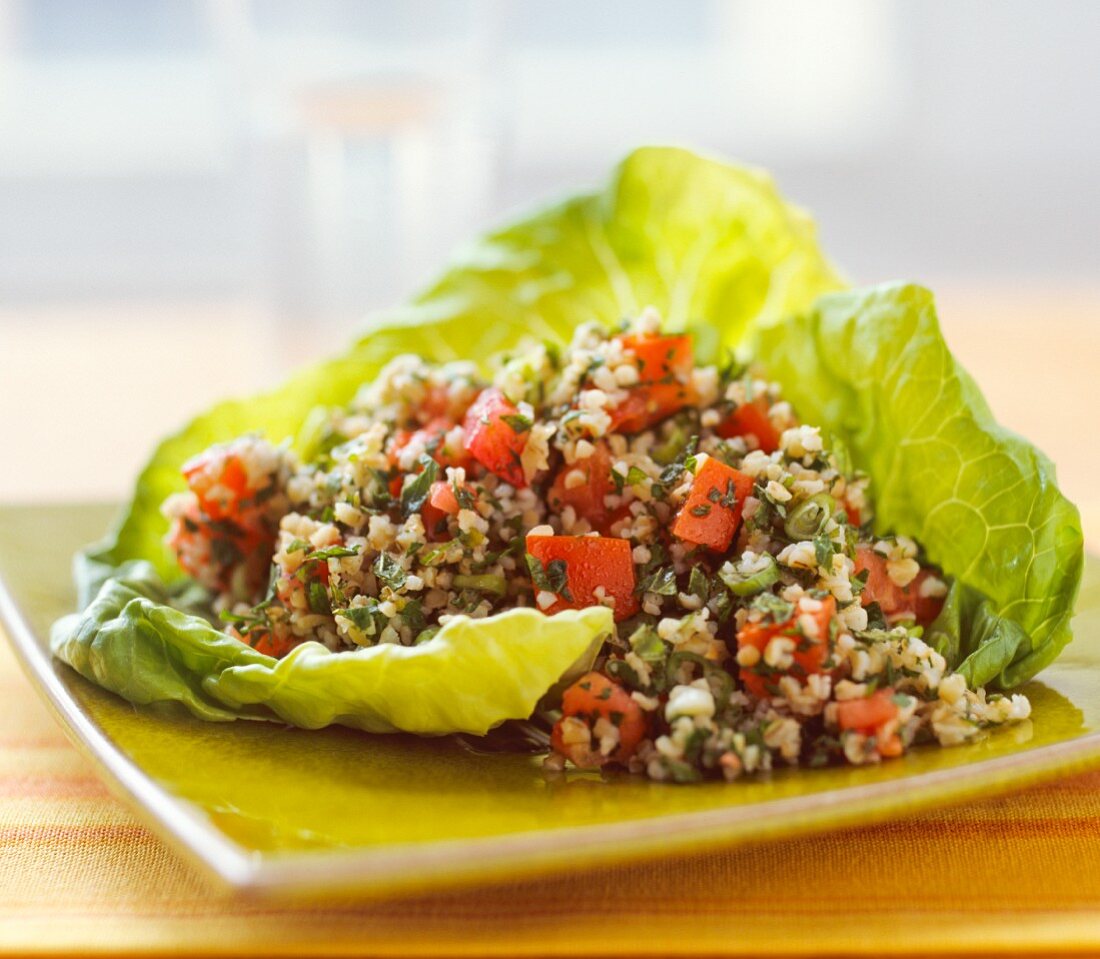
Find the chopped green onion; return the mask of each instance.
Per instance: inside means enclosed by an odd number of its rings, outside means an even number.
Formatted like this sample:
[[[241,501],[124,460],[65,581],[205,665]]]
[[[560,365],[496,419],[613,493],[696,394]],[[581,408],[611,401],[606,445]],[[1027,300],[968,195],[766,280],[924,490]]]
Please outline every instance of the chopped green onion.
[[[414,641],[414,645],[422,645],[430,641],[443,628],[437,625],[428,627],[420,631]]]
[[[749,562],[742,558],[736,565],[728,561],[718,569],[718,576],[731,592],[740,597],[747,597],[763,591],[778,581],[779,575],[778,565],[773,557],[767,553],[761,553]]]
[[[507,589],[505,577],[501,575],[490,574],[470,575],[458,574],[453,577],[452,584],[456,589],[471,589],[479,592],[488,593],[502,598],[506,593]]]
[[[784,524],[784,530],[791,539],[797,541],[810,540],[819,533],[836,510],[836,502],[826,493],[819,493],[791,510]]]

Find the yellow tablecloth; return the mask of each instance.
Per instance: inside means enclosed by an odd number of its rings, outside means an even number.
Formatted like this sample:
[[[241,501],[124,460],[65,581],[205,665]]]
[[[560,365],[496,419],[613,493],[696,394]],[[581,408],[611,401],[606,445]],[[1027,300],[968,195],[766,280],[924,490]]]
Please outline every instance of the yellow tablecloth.
[[[36,698],[5,643],[0,641],[0,953],[145,953],[233,955],[566,955],[908,953],[1100,952],[1100,774],[1081,776],[1006,798],[949,809],[915,819],[797,840],[494,887],[366,904],[330,899],[307,908],[229,898],[186,867],[109,795]]]

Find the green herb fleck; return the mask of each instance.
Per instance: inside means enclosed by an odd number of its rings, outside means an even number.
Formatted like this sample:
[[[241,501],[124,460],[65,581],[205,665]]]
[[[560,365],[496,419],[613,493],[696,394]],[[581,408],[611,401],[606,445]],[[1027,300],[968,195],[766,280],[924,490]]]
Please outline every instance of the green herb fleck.
[[[317,614],[324,615],[328,615],[331,611],[330,603],[327,591],[322,583],[315,581],[308,584],[308,600],[311,611]]]
[[[389,554],[381,552],[372,567],[374,574],[393,590],[399,590],[404,586],[407,580],[407,574],[403,567]]]
[[[832,560],[835,553],[835,546],[830,537],[826,532],[821,532],[816,535],[813,540],[815,552],[815,556],[818,566],[826,570],[831,570],[832,566]]]
[[[692,568],[689,578],[689,592],[697,596],[705,603],[710,595],[710,584],[708,578],[698,566]]]
[[[523,414],[506,414],[499,417],[512,429],[515,434],[520,435],[529,431],[533,424],[531,419],[522,415]]]
[[[525,559],[532,581],[538,589],[550,592],[561,597],[569,602],[573,602],[574,598],[568,588],[567,563],[561,559],[554,559],[544,566],[539,559],[527,552]]]
[[[656,570],[648,576],[642,579],[635,591],[641,593],[652,592],[660,595],[671,596],[677,593],[676,575],[674,567],[669,566]]]
[[[417,462],[422,466],[422,471],[411,479],[407,477],[401,491],[400,501],[402,513],[406,517],[420,510],[427,499],[438,472],[438,464],[429,456],[422,453]]]

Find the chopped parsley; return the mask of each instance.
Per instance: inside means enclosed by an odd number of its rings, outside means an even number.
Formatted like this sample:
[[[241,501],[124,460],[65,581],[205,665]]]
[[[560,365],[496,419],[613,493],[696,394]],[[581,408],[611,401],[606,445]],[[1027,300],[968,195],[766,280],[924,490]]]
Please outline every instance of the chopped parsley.
[[[867,617],[867,630],[886,630],[888,627],[885,617],[878,602],[871,602],[865,606]]]
[[[461,509],[473,509],[474,505],[474,497],[467,487],[457,482],[452,482],[452,490]]]
[[[775,623],[783,623],[790,619],[794,612],[794,605],[790,602],[768,592],[758,594],[753,600],[752,608],[759,610]]]
[[[835,546],[828,533],[823,531],[817,534],[813,540],[816,561],[818,566],[826,570],[831,570],[832,566],[832,560],[835,553]]]
[[[361,632],[369,637],[377,638],[389,623],[389,619],[380,610],[378,601],[373,598],[368,598],[366,604],[335,610],[333,614],[346,618]]]
[[[327,560],[331,558],[340,558],[358,555],[359,551],[358,547],[337,546],[323,548],[313,551],[308,558],[310,561],[317,560]]]
[[[652,592],[660,595],[671,596],[677,594],[676,574],[674,568],[670,566],[658,569],[641,580],[636,588],[636,592],[641,593]]]
[[[697,566],[692,568],[689,578],[688,591],[697,596],[705,603],[709,597],[710,591],[710,583],[707,577],[700,568]]]
[[[331,607],[328,593],[324,585],[318,581],[313,581],[308,584],[308,597],[309,607],[312,612],[322,615],[327,615],[331,613]]]
[[[438,465],[435,460],[425,454],[421,454],[417,461],[423,470],[410,480],[407,477],[401,491],[400,500],[402,514],[407,517],[420,510],[430,494],[431,486],[435,482],[438,472]]]
[[[532,419],[517,413],[515,414],[505,414],[500,417],[513,431],[515,434],[520,435],[529,431],[533,425]]]
[[[404,586],[407,580],[407,574],[404,568],[391,556],[385,552],[381,552],[372,566],[372,570],[379,579],[393,590],[399,590]]]
[[[574,598],[568,588],[568,573],[566,561],[559,559],[552,560],[545,565],[536,557],[527,552],[525,559],[532,581],[537,588],[557,595],[569,602],[573,602]]]
[[[625,476],[614,469],[611,470],[611,476],[615,486],[617,493],[621,493],[625,486],[633,486],[646,482],[649,477],[643,470],[636,466],[632,465],[629,468]]]

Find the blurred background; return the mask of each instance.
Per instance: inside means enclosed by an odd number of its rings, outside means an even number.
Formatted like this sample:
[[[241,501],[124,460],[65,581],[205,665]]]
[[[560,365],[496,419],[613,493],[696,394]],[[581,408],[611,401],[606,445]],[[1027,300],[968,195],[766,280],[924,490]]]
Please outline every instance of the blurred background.
[[[121,497],[153,440],[218,395],[254,390],[308,359],[340,348],[366,311],[394,303],[430,279],[456,244],[518,208],[597,181],[624,152],[641,143],[677,142],[772,169],[785,193],[815,213],[826,249],[856,282],[916,278],[937,290],[949,338],[1009,424],[1039,440],[1055,458],[1076,457],[1070,493],[1092,498],[1100,461],[1075,432],[1051,433],[1050,413],[1080,410],[1095,376],[1081,358],[1100,360],[1100,4],[1086,0],[920,0],[310,0],[0,0],[0,463],[0,500]],[[1038,375],[1047,375],[1041,404],[1033,401]],[[1078,365],[1058,369],[1060,350]]]

